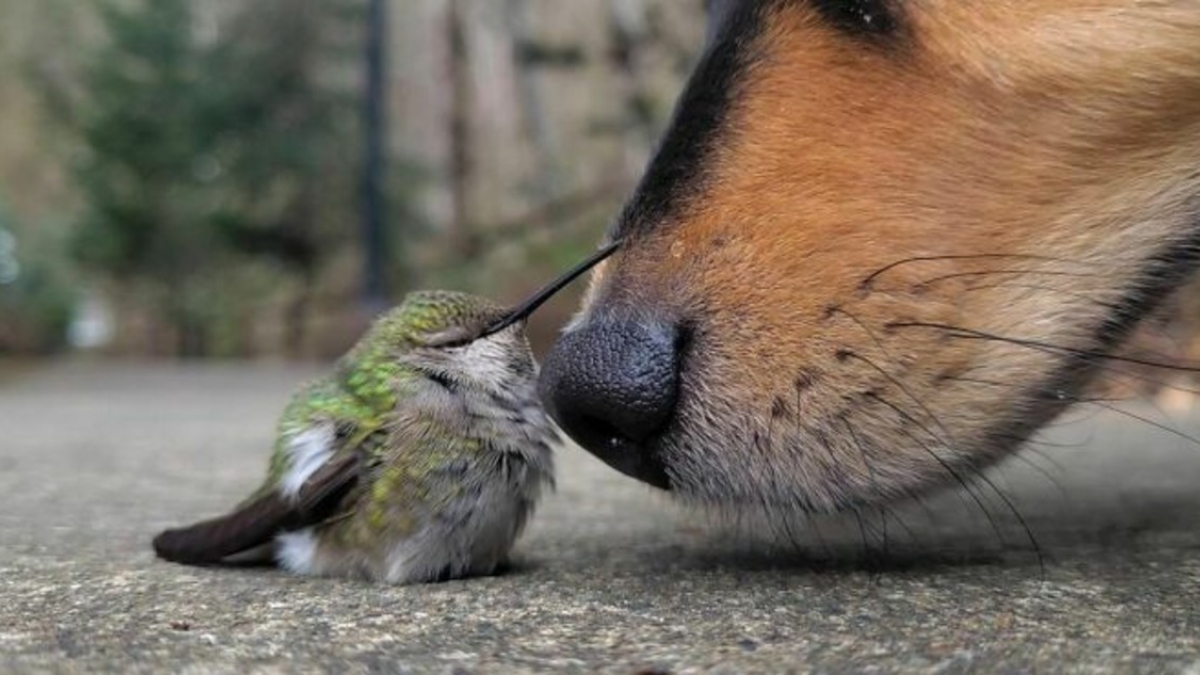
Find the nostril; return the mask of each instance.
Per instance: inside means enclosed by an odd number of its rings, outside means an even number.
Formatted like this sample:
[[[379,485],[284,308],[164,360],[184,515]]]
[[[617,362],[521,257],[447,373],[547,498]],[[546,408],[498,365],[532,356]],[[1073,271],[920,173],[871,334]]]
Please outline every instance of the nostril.
[[[695,330],[693,325],[690,323],[681,323],[674,332],[673,352],[673,368],[677,371],[679,370],[681,361],[690,348],[695,336]]]

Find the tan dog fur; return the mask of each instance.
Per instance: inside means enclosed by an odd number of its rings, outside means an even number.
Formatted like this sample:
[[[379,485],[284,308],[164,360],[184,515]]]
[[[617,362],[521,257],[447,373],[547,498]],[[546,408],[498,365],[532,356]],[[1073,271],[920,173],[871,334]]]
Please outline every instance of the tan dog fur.
[[[682,367],[678,412],[657,447],[675,492],[701,501],[823,511],[893,499],[954,480],[1018,448],[1026,435],[1072,401],[1100,358],[1083,358],[1080,376],[1029,398],[1068,357],[1097,350],[1096,332],[1132,288],[1145,281],[1150,260],[1173,243],[1196,238],[1200,223],[1200,2],[1116,0],[898,0],[906,19],[897,44],[871,44],[842,35],[801,3],[779,5],[754,43],[755,63],[738,82],[723,140],[708,158],[704,183],[667,222],[632,236],[623,251],[596,272],[577,326],[610,301],[668,313],[696,327]],[[1011,438],[993,433],[1012,424]]]

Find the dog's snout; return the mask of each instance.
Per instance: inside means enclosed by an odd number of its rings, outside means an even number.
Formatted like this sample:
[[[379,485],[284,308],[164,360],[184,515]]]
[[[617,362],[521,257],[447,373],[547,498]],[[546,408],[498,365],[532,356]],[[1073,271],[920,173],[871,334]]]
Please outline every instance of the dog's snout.
[[[549,412],[568,434],[591,452],[622,472],[661,487],[668,487],[666,476],[646,444],[670,419],[675,408],[678,391],[678,331],[671,326],[627,321],[601,320],[584,326],[564,336],[546,358],[540,384],[541,396]]]

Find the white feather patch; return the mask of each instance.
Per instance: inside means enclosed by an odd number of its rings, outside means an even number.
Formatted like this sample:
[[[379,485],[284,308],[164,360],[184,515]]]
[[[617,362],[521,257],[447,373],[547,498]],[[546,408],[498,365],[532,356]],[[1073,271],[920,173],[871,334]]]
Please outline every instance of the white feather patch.
[[[315,570],[315,558],[318,541],[311,529],[306,529],[279,535],[275,538],[277,543],[276,558],[279,565],[290,572],[298,574],[313,574]]]
[[[285,498],[294,499],[306,481],[327,462],[331,459],[334,453],[334,441],[335,435],[333,425],[325,424],[310,428],[292,437],[287,444],[286,450],[289,460],[289,468],[280,481],[280,492]]]

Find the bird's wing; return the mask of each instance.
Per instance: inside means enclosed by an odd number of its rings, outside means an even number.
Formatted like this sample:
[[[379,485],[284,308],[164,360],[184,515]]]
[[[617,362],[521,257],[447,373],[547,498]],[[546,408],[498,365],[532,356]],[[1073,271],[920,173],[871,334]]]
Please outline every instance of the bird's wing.
[[[271,542],[278,534],[317,525],[337,514],[344,498],[356,485],[365,463],[365,454],[360,452],[342,453],[326,464],[309,478],[293,497],[285,497],[276,491],[264,493],[246,502],[231,513],[182,528],[166,530],[155,538],[153,544],[157,555],[169,561],[193,565],[213,565]]]
[[[186,527],[164,531],[154,539],[153,546],[159,557],[175,562],[194,565],[220,564],[271,542],[279,534],[316,525],[338,514],[345,500],[373,460],[373,449],[382,433],[374,415],[362,415],[354,397],[324,382],[309,388],[296,399],[284,414],[280,439],[273,458],[267,482],[249,498],[228,514]]]
[[[317,525],[337,514],[343,499],[358,482],[365,460],[365,453],[353,452],[338,455],[314,473],[293,497],[286,497],[275,491],[267,492],[246,502],[233,512],[189,526],[161,532],[154,540],[154,548],[159,557],[186,565],[219,565],[230,558],[272,542],[278,534]]]

